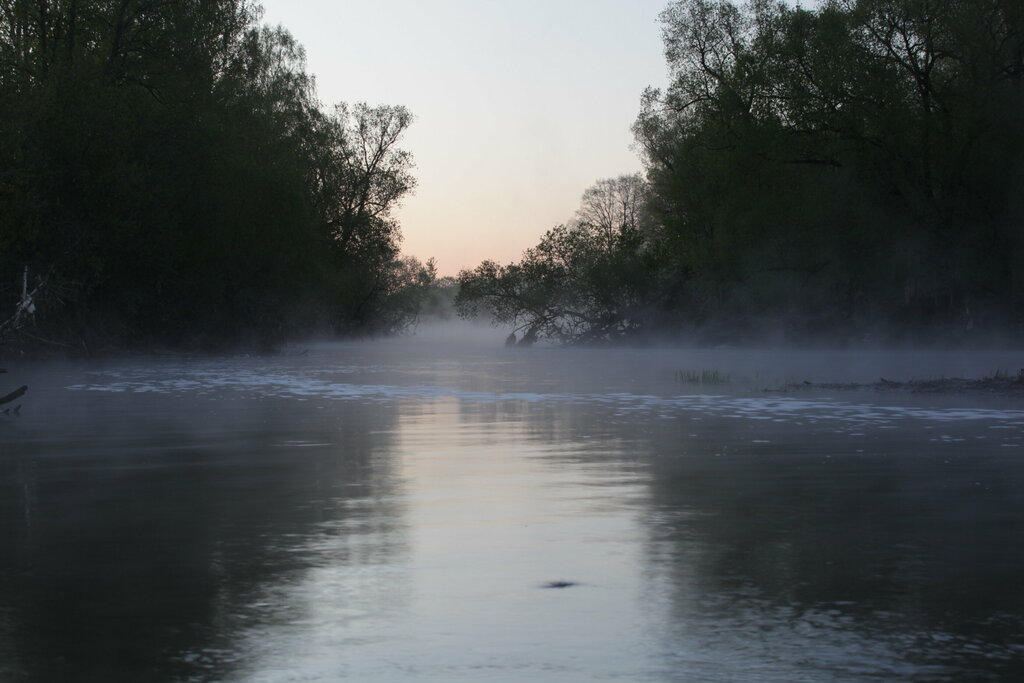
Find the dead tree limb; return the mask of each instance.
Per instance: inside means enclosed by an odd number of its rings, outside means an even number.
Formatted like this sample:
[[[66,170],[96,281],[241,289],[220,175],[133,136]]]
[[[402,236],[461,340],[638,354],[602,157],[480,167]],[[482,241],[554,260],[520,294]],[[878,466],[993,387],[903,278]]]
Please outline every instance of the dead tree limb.
[[[26,393],[28,389],[27,385],[24,385],[19,388],[3,397],[0,397],[0,405],[6,404],[19,398]]]

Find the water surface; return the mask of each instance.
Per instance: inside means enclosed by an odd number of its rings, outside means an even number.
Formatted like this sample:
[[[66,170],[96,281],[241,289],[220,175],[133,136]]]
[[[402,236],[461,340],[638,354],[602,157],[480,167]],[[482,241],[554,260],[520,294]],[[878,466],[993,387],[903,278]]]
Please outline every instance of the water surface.
[[[54,365],[10,364],[8,377],[31,385],[20,417],[0,420],[0,678],[6,680],[461,681],[631,681],[1010,680],[1024,675],[1024,553],[1023,404],[1011,399],[856,392],[765,392],[791,381],[865,381],[982,374],[1020,364],[1017,357],[930,353],[507,349],[407,340],[300,347],[280,356],[140,359]],[[679,383],[675,370],[713,369],[730,374],[730,383],[706,386]]]

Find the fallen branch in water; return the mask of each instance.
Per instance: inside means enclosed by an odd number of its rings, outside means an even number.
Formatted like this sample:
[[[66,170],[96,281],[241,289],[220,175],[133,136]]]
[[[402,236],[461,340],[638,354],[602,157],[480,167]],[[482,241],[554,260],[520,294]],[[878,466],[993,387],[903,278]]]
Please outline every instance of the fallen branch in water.
[[[789,391],[818,389],[833,390],[861,390],[886,392],[933,393],[985,393],[1009,396],[1024,396],[1024,376],[999,375],[979,379],[947,378],[903,381],[894,381],[881,378],[875,383],[822,383],[805,381],[801,383],[789,383],[778,389],[766,389],[770,392],[788,393]]]
[[[19,388],[3,397],[0,397],[0,405],[2,405],[13,401],[19,398],[26,393],[28,389],[27,385],[24,385]]]

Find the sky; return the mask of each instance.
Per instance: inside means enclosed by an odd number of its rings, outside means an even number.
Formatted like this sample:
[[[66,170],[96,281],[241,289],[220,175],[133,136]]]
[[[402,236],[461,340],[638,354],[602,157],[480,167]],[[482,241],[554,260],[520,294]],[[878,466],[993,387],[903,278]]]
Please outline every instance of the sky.
[[[402,253],[436,260],[441,275],[453,275],[488,258],[504,263],[516,260],[548,229],[573,217],[583,191],[599,179],[642,170],[630,128],[639,111],[641,94],[646,86],[662,87],[667,79],[658,16],[669,0],[263,0],[264,23],[284,26],[305,47],[308,71],[316,76],[319,98],[326,107],[338,102],[405,105],[415,120],[399,146],[413,154],[418,187],[397,212],[404,236]]]

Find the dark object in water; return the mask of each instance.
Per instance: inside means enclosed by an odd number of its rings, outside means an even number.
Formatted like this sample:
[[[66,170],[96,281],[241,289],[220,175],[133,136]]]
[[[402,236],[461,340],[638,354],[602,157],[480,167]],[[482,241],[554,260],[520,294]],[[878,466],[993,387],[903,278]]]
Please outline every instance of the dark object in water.
[[[0,397],[0,405],[13,401],[17,399],[26,393],[28,388],[27,385],[24,385],[19,388],[8,394],[6,396]]]
[[[505,347],[512,347],[516,345],[517,341],[515,332],[511,332],[508,336],[505,341]]]
[[[538,340],[538,331],[536,327],[530,327],[520,340],[518,341],[517,345],[528,347],[533,345]]]
[[[560,581],[552,581],[545,583],[542,587],[547,589],[560,588],[565,588],[575,586],[580,584],[570,581]]]
[[[879,377],[879,381],[870,384],[860,383],[817,383],[805,382],[801,385],[791,383],[778,390],[765,390],[786,392],[795,388],[839,390],[903,391],[913,393],[947,393],[954,394],[977,393],[987,393],[1006,396],[1024,396],[1024,379],[1005,375],[998,375],[977,379],[952,378],[900,381],[894,381]]]

